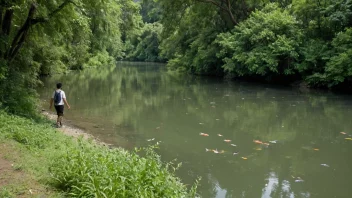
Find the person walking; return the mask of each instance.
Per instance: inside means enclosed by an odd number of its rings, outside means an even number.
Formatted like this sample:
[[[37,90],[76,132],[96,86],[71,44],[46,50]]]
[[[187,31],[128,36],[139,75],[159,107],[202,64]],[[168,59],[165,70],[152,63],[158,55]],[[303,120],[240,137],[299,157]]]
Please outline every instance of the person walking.
[[[57,114],[57,124],[56,122],[57,127],[62,127],[62,121],[64,110],[64,104],[66,104],[67,108],[70,109],[70,106],[67,101],[66,98],[65,92],[61,89],[62,87],[62,83],[57,83],[56,88],[58,88],[54,91],[50,101],[50,106],[49,108],[51,109],[54,102],[54,104]]]

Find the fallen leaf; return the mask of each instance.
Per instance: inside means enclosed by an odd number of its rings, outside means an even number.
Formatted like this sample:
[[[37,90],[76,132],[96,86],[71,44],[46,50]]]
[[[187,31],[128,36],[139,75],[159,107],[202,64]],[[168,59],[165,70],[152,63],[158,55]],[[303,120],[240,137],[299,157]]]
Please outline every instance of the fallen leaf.
[[[244,160],[247,160],[249,158],[244,157],[240,157]]]
[[[315,151],[319,151],[319,149],[317,148],[312,149]]]
[[[216,134],[220,137],[222,137],[224,135],[220,134]]]
[[[298,179],[294,181],[297,183],[304,182],[304,180]]]
[[[344,138],[347,140],[352,140],[352,138]]]
[[[255,150],[259,151],[263,149],[261,148],[256,148]]]
[[[259,144],[263,144],[263,142],[258,140],[253,140],[254,143]]]
[[[344,132],[340,132],[341,134],[346,135],[348,133]]]
[[[238,145],[232,144],[230,145],[236,147]]]

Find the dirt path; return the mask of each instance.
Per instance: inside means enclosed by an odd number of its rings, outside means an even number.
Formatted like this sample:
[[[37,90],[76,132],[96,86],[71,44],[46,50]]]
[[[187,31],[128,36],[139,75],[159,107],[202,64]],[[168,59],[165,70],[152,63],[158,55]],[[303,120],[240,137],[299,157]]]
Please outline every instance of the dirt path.
[[[37,179],[29,174],[22,170],[21,164],[17,164],[20,160],[20,153],[16,151],[15,147],[11,144],[0,142],[0,197],[17,197],[21,198],[36,197],[50,197],[51,191],[41,184],[38,183]],[[97,144],[105,146],[111,146],[108,144],[103,142],[91,135],[87,133],[83,130],[75,126],[71,125],[67,122],[62,128],[57,128],[57,130],[68,136],[75,138],[77,138],[81,136],[85,139],[91,139]],[[57,116],[49,112],[43,111],[42,114],[51,120],[56,121]]]
[[[15,147],[10,144],[1,143],[0,146],[0,197],[16,197],[20,198],[37,197],[50,197],[52,191],[43,185],[38,183],[37,178],[35,178],[29,174],[22,170],[22,166],[20,163],[16,163],[19,161],[20,155],[16,150]]]
[[[84,139],[93,139],[94,142],[101,145],[107,146],[111,146],[112,145],[103,142],[98,139],[90,134],[87,133],[83,130],[77,127],[72,125],[67,122],[65,122],[61,128],[57,128],[57,130],[61,131],[63,134],[76,138],[83,136]],[[58,116],[54,114],[46,111],[43,111],[42,114],[51,120],[56,121],[57,117]]]

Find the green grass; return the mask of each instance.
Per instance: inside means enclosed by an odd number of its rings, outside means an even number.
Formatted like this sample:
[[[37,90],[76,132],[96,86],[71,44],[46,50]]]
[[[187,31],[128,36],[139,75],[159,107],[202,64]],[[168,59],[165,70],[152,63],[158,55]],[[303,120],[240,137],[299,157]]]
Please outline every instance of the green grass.
[[[15,169],[22,170],[34,175],[43,185],[47,185],[51,188],[58,190],[58,192],[52,196],[58,197],[62,196],[67,197],[164,197],[196,197],[196,184],[191,189],[187,189],[174,174],[176,168],[170,163],[163,163],[152,147],[140,149],[130,152],[120,148],[113,149],[95,144],[90,141],[80,139],[76,140],[64,135],[53,128],[51,122],[44,120],[32,120],[11,115],[0,110],[0,142],[14,141],[23,156],[20,162],[14,166]],[[0,195],[5,194],[13,194],[8,189],[4,188],[0,190]]]

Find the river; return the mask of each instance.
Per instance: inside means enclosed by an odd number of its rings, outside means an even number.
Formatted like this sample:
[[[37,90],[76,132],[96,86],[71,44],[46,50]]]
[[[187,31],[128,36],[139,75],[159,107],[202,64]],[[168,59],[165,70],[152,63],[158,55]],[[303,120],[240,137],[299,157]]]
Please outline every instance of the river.
[[[328,198],[339,197],[352,197],[352,169],[352,97],[348,95],[338,95],[327,92],[302,92],[296,88],[228,81],[223,79],[183,75],[167,71],[163,64],[119,62],[116,67],[109,67],[70,72],[64,75],[57,75],[43,79],[43,86],[38,91],[43,102],[44,108],[48,107],[47,101],[51,96],[57,82],[61,81],[72,110],[65,110],[65,121],[82,128],[104,142],[129,149],[159,143],[160,147],[157,151],[165,162],[176,159],[183,165],[176,173],[185,184],[192,184],[198,177],[202,177],[198,191],[201,196],[207,198],[254,197],[324,197]]]

